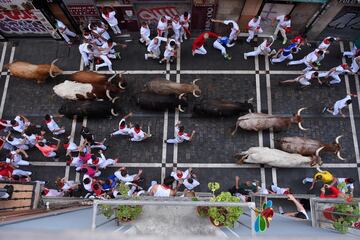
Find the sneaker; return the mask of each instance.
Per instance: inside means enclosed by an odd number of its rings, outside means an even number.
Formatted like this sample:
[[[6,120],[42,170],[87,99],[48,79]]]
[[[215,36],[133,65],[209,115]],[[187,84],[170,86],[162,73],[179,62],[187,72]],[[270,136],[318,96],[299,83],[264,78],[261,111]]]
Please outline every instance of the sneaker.
[[[159,64],[163,64],[163,61],[161,60],[160,59]]]
[[[247,57],[245,53],[244,54],[244,59],[247,60]]]
[[[325,113],[327,111],[328,107],[324,107],[322,111],[322,113]],[[304,180],[305,180],[305,179],[304,178]],[[303,182],[304,182],[304,181],[303,180]]]
[[[149,55],[145,54],[145,60],[148,60],[148,56]]]
[[[113,55],[115,55],[116,59],[121,59],[121,56],[119,52],[117,52]]]
[[[99,66],[97,65],[95,65],[95,71],[98,71]]]
[[[273,59],[270,59],[270,62],[273,66],[274,62],[273,64]]]
[[[278,210],[280,214],[284,214],[284,211],[281,205],[280,207],[279,205]]]
[[[226,60],[231,60],[231,56],[230,58],[229,54],[225,54],[224,57]]]
[[[287,39],[284,39],[282,43],[284,46],[287,42]]]

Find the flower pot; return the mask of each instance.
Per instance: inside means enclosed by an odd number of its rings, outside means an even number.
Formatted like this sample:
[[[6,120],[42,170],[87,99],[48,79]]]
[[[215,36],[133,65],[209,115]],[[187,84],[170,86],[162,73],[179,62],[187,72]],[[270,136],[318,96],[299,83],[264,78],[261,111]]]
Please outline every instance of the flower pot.
[[[196,211],[198,216],[201,217],[208,216],[208,213],[209,207],[204,207],[198,206],[197,208],[196,206]]]
[[[211,217],[209,217],[210,222],[216,227],[221,227],[225,225],[222,223],[220,223]]]

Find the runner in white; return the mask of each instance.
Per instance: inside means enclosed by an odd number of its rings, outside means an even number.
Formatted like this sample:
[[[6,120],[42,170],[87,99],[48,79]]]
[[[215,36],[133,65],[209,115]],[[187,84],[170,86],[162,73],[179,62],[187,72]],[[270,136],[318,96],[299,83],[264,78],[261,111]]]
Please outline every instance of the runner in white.
[[[354,74],[358,72],[360,67],[360,56],[356,56],[358,57],[353,58],[351,68],[352,73]]]
[[[333,84],[337,84],[341,82],[339,75],[345,73],[351,73],[351,70],[349,66],[345,63],[346,64],[342,64],[336,67],[331,68],[329,71],[320,73],[319,76],[319,77],[323,77],[327,78],[331,77],[333,79],[328,83]]]
[[[131,137],[130,141],[135,142],[143,141],[144,140],[150,137],[152,137],[151,136],[150,132],[146,133],[144,131],[143,132],[141,128],[138,124],[134,124],[136,125],[130,129],[129,134]]]
[[[163,16],[159,19],[157,27],[157,33],[159,37],[163,37],[167,38],[168,34],[168,21],[171,20],[171,17],[167,16]]]
[[[101,15],[103,19],[107,20],[106,21],[110,26],[115,34],[121,34],[121,31],[118,25],[118,21],[116,17],[116,13],[114,9],[111,7],[112,8],[107,7],[106,9],[105,7]]]
[[[114,173],[118,180],[124,182],[124,183],[129,182],[131,182],[139,180],[141,175],[143,171],[144,170],[140,169],[139,170],[137,174],[129,175],[126,168],[124,167],[122,167]]]
[[[165,62],[172,62],[175,57],[176,59],[176,50],[179,45],[180,47],[180,43],[176,41],[173,39],[169,39],[166,47],[164,53],[164,57],[158,62],[161,64]]]
[[[221,20],[211,19],[212,22],[218,23],[222,23],[231,27],[231,31],[229,35],[230,42],[236,41],[238,36],[240,33],[239,25],[234,21],[232,20]]]
[[[58,125],[55,121],[54,118],[54,116],[57,117],[63,117],[63,115],[56,115],[52,116],[53,115],[46,114],[45,117],[45,123],[47,126],[50,132],[51,132],[55,135],[59,135],[65,133],[65,128],[64,126],[60,127]]]
[[[91,60],[92,61],[94,58],[93,50],[93,46],[88,43],[83,43],[79,45],[79,51],[81,55],[85,66],[89,66]]]
[[[183,39],[186,40],[188,35],[190,37],[191,34],[189,29],[191,20],[191,14],[187,12],[184,12],[184,14],[180,16],[180,22],[182,26],[181,31],[181,38],[185,38]]]
[[[15,117],[15,119],[10,121],[10,123],[12,126],[13,130],[17,132],[22,133],[27,129],[27,127],[31,125],[31,122],[26,117],[22,115],[19,115]]]
[[[147,47],[147,52],[149,52],[145,54],[145,59],[146,61],[149,57],[155,59],[159,59],[160,57],[161,52],[160,49],[161,42],[167,42],[168,40],[169,39],[165,38],[157,36],[158,37],[156,37],[152,39]]]
[[[8,158],[6,158],[6,162],[10,164],[15,167],[18,167],[19,165],[23,166],[27,166],[30,165],[29,161],[27,161],[23,160],[22,155],[26,158],[28,158],[29,157],[27,153],[23,150],[22,149],[18,149],[14,151],[11,151]]]
[[[273,65],[273,63],[277,63],[285,61],[287,59],[292,60],[293,58],[293,53],[297,53],[299,51],[298,44],[294,43],[292,43],[292,44],[285,48],[281,49],[279,49],[276,55],[272,58],[271,59],[270,61]]]
[[[67,43],[68,44],[72,44],[71,39],[70,41],[69,37],[73,37],[73,38],[77,36],[76,33],[73,32],[68,29],[64,23],[57,19],[56,20],[56,24],[55,24],[57,29],[58,29],[61,35]]]
[[[118,125],[118,130],[110,134],[110,137],[118,135],[129,135],[130,133],[130,129],[127,125],[126,123],[126,119],[127,119],[132,116],[132,112],[130,112],[130,113],[123,117],[120,121]]]
[[[183,183],[183,184],[187,190],[192,190],[196,187],[200,185],[200,184],[196,179],[192,178],[188,178],[184,180]]]
[[[342,117],[344,117],[345,119],[346,116],[342,111],[344,108],[349,106],[352,102],[351,97],[357,97],[357,95],[355,94],[351,94],[349,95],[348,95],[344,98],[337,101],[335,103],[333,106],[334,107],[324,107],[323,112],[323,113],[326,111],[330,113],[335,116],[339,114],[340,113]]]
[[[260,55],[272,55],[276,53],[276,51],[275,50],[271,50],[271,44],[272,46],[274,39],[272,38],[268,38],[270,39],[265,39],[254,51],[246,53],[244,53],[244,57],[245,61],[249,56],[255,56],[253,57]]]
[[[247,39],[246,40],[249,44],[253,38],[255,34],[262,33],[263,31],[261,27],[260,26],[261,20],[261,16],[257,15],[249,21],[248,26],[247,25],[249,35]]]
[[[274,33],[274,37],[276,40],[279,30],[283,38],[283,44],[286,44],[287,40],[287,38],[286,33],[290,31],[291,29],[291,16],[289,15],[281,15],[277,17],[274,19],[274,23],[276,21],[278,22]]]
[[[140,43],[145,43],[146,47],[150,42],[151,41],[150,38],[151,32],[147,23],[146,22],[142,22],[142,24],[140,30],[140,40],[139,38]]]
[[[281,81],[278,83],[281,84],[292,83],[297,82],[304,87],[312,85],[310,81],[316,79],[318,80],[319,84],[323,84],[322,83],[319,78],[319,73],[315,71],[309,71],[302,75],[296,78],[291,80],[287,80]]]
[[[230,39],[227,37],[221,37],[217,39],[216,39],[213,44],[213,47],[221,51],[221,53],[226,60],[231,60],[231,59],[230,55],[226,52],[226,48],[224,47],[232,47],[236,44],[234,43],[230,44]]]
[[[324,50],[322,51],[327,51],[327,50],[334,41],[338,41],[339,39],[340,38],[330,37],[326,37],[321,43],[318,47],[317,49]]]
[[[177,14],[172,20],[172,28],[174,32],[174,38],[176,42],[183,42],[181,35],[180,37],[181,33],[182,25],[181,25],[179,16]]]
[[[166,143],[175,144],[184,142],[185,141],[191,141],[195,133],[195,131],[192,131],[192,134],[186,133],[183,131],[185,130],[184,126],[180,126],[181,122],[179,121],[175,126],[175,138],[173,139],[168,139],[163,141]]]
[[[307,67],[303,70],[304,72],[309,71],[313,69],[317,70],[318,69],[318,65],[317,63],[323,55],[324,53],[324,51],[315,49],[313,52],[310,53],[302,59],[298,60],[291,61],[286,64],[288,65],[292,65],[305,64]]]

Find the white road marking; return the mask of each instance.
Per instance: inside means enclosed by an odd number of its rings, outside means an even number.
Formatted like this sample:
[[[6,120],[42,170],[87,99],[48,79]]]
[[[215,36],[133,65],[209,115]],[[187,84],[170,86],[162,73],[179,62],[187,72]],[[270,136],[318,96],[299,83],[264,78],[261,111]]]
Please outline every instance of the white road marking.
[[[261,100],[260,81],[260,76],[259,74],[255,74],[256,86],[257,108],[257,112],[261,112]],[[265,170],[262,166],[260,169],[261,179],[261,184],[262,188],[266,189],[266,183]],[[264,132],[260,131],[258,133],[259,142],[259,146],[262,147],[263,145],[263,133]],[[259,71],[259,60],[258,56],[256,56],[254,57],[255,63],[255,70]]]
[[[180,83],[180,73],[177,72],[180,71],[181,55],[181,45],[179,45],[179,47],[177,51],[176,68],[176,83]],[[176,164],[177,164],[178,160],[178,144],[172,144],[174,145],[173,152],[173,163]],[[176,107],[175,111],[174,122],[174,134],[176,133],[175,128],[176,128],[176,124],[180,121],[179,116],[179,111]],[[177,171],[177,167],[173,167],[173,171]]]
[[[272,104],[271,91],[271,87],[270,74],[266,74],[266,80],[267,96],[267,100],[268,114],[272,114]],[[269,131],[269,134],[270,148],[274,148],[274,133],[272,127]],[[276,168],[272,168],[272,181],[276,186],[277,184],[277,173]],[[270,70],[269,65],[269,57],[267,56],[265,56],[265,70],[268,71]]]
[[[229,230],[235,237],[240,238],[240,236],[234,231],[230,228],[228,227],[226,227],[228,231]]]
[[[347,107],[349,108],[349,112],[351,127],[352,131],[354,148],[355,152],[356,162],[360,164],[359,149],[357,135],[354,117],[353,108],[352,104],[351,104]],[[352,92],[350,92],[349,77],[350,76],[346,75],[345,74],[344,78],[345,78],[346,92],[348,95]],[[342,41],[340,41],[340,48],[342,54],[344,51],[344,46]],[[346,63],[346,61],[345,57],[342,57],[342,63]],[[360,171],[358,167],[358,176],[360,182]]]
[[[3,68],[6,52],[8,43],[6,41],[3,46],[2,51],[0,62],[0,73],[3,69]],[[7,72],[4,73],[7,74]]]
[[[11,75],[7,75],[5,81],[5,83],[2,96],[0,108],[0,118],[2,118],[5,104],[7,92],[9,84],[10,76]],[[15,47],[14,45],[11,49],[11,51],[9,63],[12,63],[14,58],[15,51]]]
[[[72,124],[70,138],[69,142],[73,142],[75,133],[76,127],[77,118],[76,115],[73,117]],[[68,180],[69,180],[69,177],[70,167],[68,164],[65,169],[65,179]]]
[[[123,225],[121,226],[115,230],[114,231],[114,232],[118,232],[126,226]]]

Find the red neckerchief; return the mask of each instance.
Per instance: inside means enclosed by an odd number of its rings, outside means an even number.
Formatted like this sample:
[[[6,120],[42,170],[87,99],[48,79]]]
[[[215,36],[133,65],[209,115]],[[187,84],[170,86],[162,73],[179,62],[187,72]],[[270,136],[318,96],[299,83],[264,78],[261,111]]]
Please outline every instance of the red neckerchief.
[[[340,65],[344,70],[347,66],[347,64],[342,64]]]
[[[180,132],[179,130],[178,135],[181,136],[182,136],[184,132]]]
[[[181,179],[183,177],[183,173],[181,172],[182,173],[178,173],[176,174],[179,179]]]
[[[99,159],[97,158],[93,160],[92,159],[92,163],[95,165],[99,163]]]
[[[51,118],[50,120],[45,120],[46,125],[47,124],[51,122]]]
[[[330,45],[330,41],[327,39],[326,38],[323,42],[328,45],[329,43]]]
[[[45,188],[44,189],[43,191],[45,196],[49,193],[49,189]]]
[[[109,18],[109,13],[111,12],[108,12],[104,14],[106,17],[107,18]]]
[[[166,189],[169,190],[171,190],[171,187],[163,184],[161,186]]]
[[[63,144],[63,146],[66,150],[69,146],[69,144]]]
[[[142,130],[140,128],[134,128],[134,130],[137,134]]]
[[[123,129],[127,126],[125,124],[123,125],[119,125],[119,129]]]

